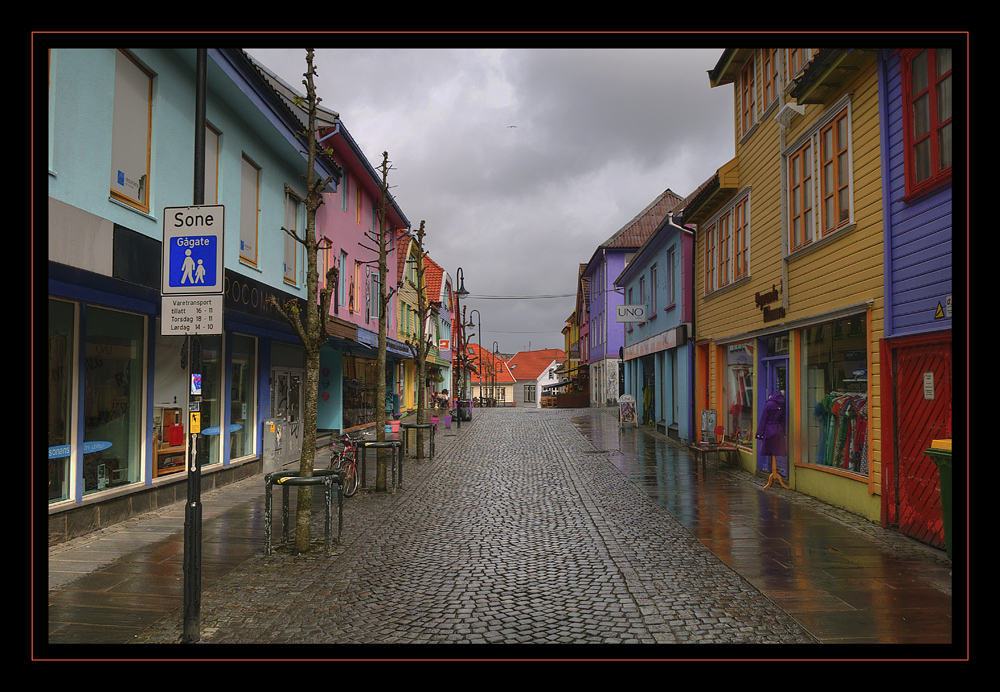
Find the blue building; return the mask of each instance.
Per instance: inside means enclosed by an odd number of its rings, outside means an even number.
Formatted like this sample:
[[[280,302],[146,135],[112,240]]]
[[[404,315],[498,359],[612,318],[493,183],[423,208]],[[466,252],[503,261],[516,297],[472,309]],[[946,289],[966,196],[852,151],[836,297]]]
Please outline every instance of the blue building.
[[[624,304],[644,306],[645,321],[622,324],[624,331],[624,392],[635,397],[640,422],[654,424],[670,437],[691,443],[695,440],[693,402],[693,342],[689,340],[693,317],[693,267],[694,235],[693,230],[674,224],[672,212],[668,215],[638,250],[615,281],[615,286],[624,292]]]
[[[925,454],[932,440],[952,438],[952,225],[952,48],[878,50],[881,158],[883,163],[885,330],[881,343],[882,379],[882,522],[939,548],[945,543],[937,466]],[[959,309],[965,308],[965,293],[959,293]]]
[[[622,364],[621,350],[624,346],[624,334],[621,324],[616,323],[616,307],[622,304],[623,296],[615,290],[614,282],[637,251],[663,221],[669,212],[683,201],[668,188],[636,216],[596,249],[582,271],[581,280],[589,288],[589,365],[590,406],[602,406],[617,403],[619,395],[623,393],[621,377]]]
[[[258,473],[262,445],[262,421],[283,409],[288,417],[298,413],[305,355],[297,336],[264,302],[270,294],[282,301],[307,298],[304,278],[286,268],[302,265],[301,248],[287,246],[282,226],[305,227],[303,173],[307,162],[297,132],[303,128],[298,117],[239,48],[207,50],[204,203],[225,207],[223,330],[194,336],[166,334],[161,325],[161,255],[165,207],[190,206],[194,201],[196,49],[50,49],[47,54],[48,107],[47,153],[48,185],[47,227],[48,273],[47,402],[48,500],[50,541],[64,540],[185,497],[185,435],[196,412],[205,442],[205,456],[201,458],[204,489]],[[333,178],[327,192],[335,191],[341,169],[321,155],[315,167],[320,179]],[[200,374],[200,411],[188,407],[194,373]]]

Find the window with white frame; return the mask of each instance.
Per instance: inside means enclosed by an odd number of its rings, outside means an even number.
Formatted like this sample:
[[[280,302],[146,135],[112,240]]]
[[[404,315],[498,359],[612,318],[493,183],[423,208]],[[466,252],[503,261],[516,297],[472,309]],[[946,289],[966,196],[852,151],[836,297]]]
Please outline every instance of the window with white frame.
[[[746,135],[756,123],[756,108],[755,63],[754,57],[751,56],[740,71],[740,113],[741,135]]]
[[[657,265],[655,264],[651,266],[650,273],[650,300],[649,315],[652,316],[656,314],[657,306]]]
[[[707,294],[725,287],[749,275],[750,215],[749,190],[746,190],[723,210],[705,224],[705,293]]]
[[[789,252],[793,253],[837,231],[853,224],[854,216],[853,194],[853,171],[851,129],[851,108],[848,96],[832,107],[810,132],[791,145],[784,156],[787,175],[788,216],[787,227]]]
[[[779,70],[778,49],[774,48],[761,49],[761,79],[762,101],[762,110],[766,110],[777,98],[779,86]]]

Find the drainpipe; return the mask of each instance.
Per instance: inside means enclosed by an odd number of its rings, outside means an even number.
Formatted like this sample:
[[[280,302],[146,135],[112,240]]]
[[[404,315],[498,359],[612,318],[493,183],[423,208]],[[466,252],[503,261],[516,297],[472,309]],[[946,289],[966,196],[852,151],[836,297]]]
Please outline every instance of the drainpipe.
[[[339,119],[335,119],[335,125],[332,131],[317,141],[317,144],[321,144],[328,139],[340,133],[341,123]]]
[[[686,343],[689,386],[689,392],[693,393],[695,384],[694,367],[693,330],[691,323],[682,322],[686,327]],[[689,443],[695,441],[694,436],[695,404],[694,397],[689,397],[689,415],[687,429],[682,433]],[[677,224],[673,221],[674,211],[670,210],[667,215],[668,225],[690,236],[695,237],[695,231]],[[694,301],[694,291],[691,291],[690,299]],[[678,421],[678,434],[682,434]]]

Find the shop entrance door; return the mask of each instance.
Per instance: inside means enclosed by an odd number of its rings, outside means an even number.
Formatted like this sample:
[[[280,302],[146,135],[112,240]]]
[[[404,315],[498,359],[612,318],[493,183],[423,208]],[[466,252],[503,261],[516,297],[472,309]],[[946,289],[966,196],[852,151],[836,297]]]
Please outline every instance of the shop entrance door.
[[[274,369],[271,375],[271,417],[284,419],[286,423],[282,437],[281,457],[284,464],[300,460],[302,435],[301,416],[303,402],[302,385],[304,371],[292,369]]]
[[[780,446],[787,450],[788,432],[787,434],[788,420],[787,381],[788,367],[788,356],[783,357],[763,358],[763,369],[762,398],[758,402],[758,417],[763,410],[765,403],[774,395],[779,393],[786,398],[785,407],[785,417],[781,432],[784,437],[784,443]],[[788,456],[776,456],[775,459],[778,471],[785,479],[789,478],[788,461]],[[771,472],[771,456],[758,454],[758,470],[769,473]]]

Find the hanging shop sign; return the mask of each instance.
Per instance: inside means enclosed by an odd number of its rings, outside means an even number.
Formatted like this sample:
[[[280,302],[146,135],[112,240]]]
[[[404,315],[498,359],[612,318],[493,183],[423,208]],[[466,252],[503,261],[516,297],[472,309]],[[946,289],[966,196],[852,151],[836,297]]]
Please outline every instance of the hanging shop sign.
[[[771,291],[762,292],[755,293],[755,306],[763,313],[763,322],[768,322],[785,318],[785,311],[784,307],[771,308],[769,304],[779,301],[781,296],[780,286],[772,285]]]

